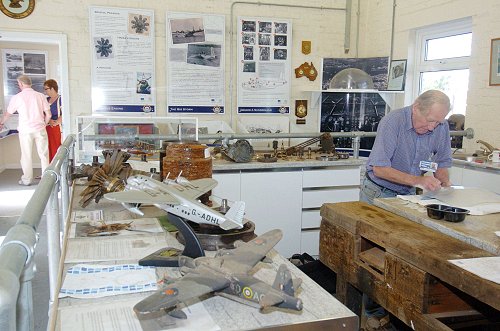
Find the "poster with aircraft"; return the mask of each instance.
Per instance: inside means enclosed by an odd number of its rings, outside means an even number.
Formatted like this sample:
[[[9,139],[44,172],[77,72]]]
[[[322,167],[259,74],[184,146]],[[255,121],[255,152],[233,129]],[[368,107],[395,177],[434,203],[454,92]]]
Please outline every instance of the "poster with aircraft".
[[[215,15],[195,13],[169,12],[166,20],[167,24],[167,108],[169,113],[214,114],[223,114],[225,110],[225,88],[224,59],[225,17],[221,15]]]
[[[237,45],[238,51],[238,81],[237,85],[238,109],[238,114],[289,114],[290,106],[292,35],[292,24],[290,20],[279,19],[248,17],[238,17]]]

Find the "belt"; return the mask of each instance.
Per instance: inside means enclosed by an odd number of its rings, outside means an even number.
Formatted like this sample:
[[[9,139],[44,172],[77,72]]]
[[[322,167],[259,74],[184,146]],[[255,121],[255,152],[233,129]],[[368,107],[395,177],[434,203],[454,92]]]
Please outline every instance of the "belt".
[[[398,192],[383,186],[375,182],[368,174],[368,172],[365,172],[365,178],[369,180],[370,182],[374,184],[382,190],[380,191],[388,191],[393,192],[397,194],[401,194]]]

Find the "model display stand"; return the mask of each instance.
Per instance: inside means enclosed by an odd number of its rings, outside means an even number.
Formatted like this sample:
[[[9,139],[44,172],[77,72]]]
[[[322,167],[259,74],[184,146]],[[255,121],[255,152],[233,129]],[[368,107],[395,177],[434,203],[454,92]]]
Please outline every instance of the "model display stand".
[[[171,247],[163,248],[147,256],[139,261],[139,265],[144,266],[169,267],[179,267],[179,256],[186,256],[194,258],[205,256],[205,254],[200,242],[193,230],[183,219],[171,213],[168,213],[168,220],[177,227],[178,231],[182,234],[185,242],[183,251]]]

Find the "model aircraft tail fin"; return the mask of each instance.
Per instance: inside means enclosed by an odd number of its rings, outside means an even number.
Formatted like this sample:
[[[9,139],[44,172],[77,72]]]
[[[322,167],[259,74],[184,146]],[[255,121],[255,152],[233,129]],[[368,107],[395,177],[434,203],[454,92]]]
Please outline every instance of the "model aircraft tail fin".
[[[291,276],[289,269],[287,268],[285,264],[281,264],[278,270],[275,280],[273,284],[273,288],[283,292],[290,296],[294,296],[296,288],[300,285],[301,281],[300,279],[294,281]]]
[[[241,201],[235,201],[231,207],[225,215],[225,216],[227,220],[220,225],[221,229],[228,230],[236,228],[242,228],[243,226],[243,219],[245,208],[245,202]]]

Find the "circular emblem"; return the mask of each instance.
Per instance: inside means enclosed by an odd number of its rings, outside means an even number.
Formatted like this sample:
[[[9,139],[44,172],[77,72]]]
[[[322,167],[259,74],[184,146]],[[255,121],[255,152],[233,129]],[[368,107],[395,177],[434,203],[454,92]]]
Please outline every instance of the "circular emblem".
[[[252,298],[253,294],[253,293],[252,289],[248,287],[244,287],[242,293],[245,298],[248,298],[246,299]]]
[[[215,114],[219,114],[221,111],[221,107],[219,106],[214,106],[213,109],[213,111]]]
[[[287,110],[286,111],[286,107],[283,107],[283,106],[279,108],[279,112],[282,114],[285,114]]]
[[[147,113],[151,112],[152,109],[150,105],[146,105],[144,106],[143,107],[143,112]]]
[[[35,0],[11,0],[7,6],[8,1],[0,0],[0,10],[7,16],[15,19],[19,19],[24,18],[28,16],[33,12],[35,5]]]

